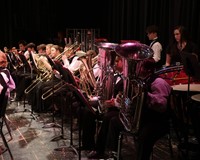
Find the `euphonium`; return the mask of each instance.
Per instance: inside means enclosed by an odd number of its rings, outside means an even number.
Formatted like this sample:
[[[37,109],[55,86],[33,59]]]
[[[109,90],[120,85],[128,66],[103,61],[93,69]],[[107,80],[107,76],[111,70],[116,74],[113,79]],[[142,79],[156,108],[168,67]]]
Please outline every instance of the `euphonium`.
[[[96,87],[96,81],[93,70],[93,63],[92,59],[93,55],[95,52],[93,50],[89,50],[85,55],[78,58],[82,63],[82,64],[79,69],[80,77],[80,83],[81,87],[79,88],[82,88],[89,96],[93,94],[91,90],[92,89],[94,90]]]
[[[149,58],[153,55],[153,51],[146,45],[142,44],[138,42],[133,42],[135,43],[127,43],[118,45],[115,49],[118,55],[122,57],[123,63],[123,82],[124,88],[121,107],[119,115],[120,120],[124,126],[127,131],[131,131],[132,133],[137,134],[140,128],[140,125],[144,101],[145,103],[146,95],[145,82],[138,77],[136,70],[138,67],[139,62],[145,59]]]

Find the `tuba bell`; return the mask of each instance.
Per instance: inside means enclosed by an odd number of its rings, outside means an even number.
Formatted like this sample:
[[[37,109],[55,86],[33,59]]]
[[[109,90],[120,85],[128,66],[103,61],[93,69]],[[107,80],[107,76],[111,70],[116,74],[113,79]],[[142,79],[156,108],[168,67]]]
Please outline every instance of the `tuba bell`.
[[[114,67],[115,59],[116,55],[115,48],[118,44],[117,43],[101,42],[96,45],[98,49],[99,53],[99,65],[101,69],[101,75],[100,79],[98,83],[98,93],[97,93],[101,100],[103,101],[111,99],[113,97],[113,93],[114,85],[113,86],[114,80],[114,71],[115,73]]]
[[[122,101],[120,110],[119,115],[120,120],[124,126],[124,127],[127,131],[131,131],[132,133],[137,134],[140,128],[141,117],[143,109],[143,105],[145,101],[146,97],[146,91],[145,82],[141,79],[140,79],[138,74],[137,71],[139,67],[141,61],[142,61],[149,58],[153,56],[153,51],[147,45],[139,43],[140,42],[126,42],[128,43],[121,44],[117,46],[116,46],[115,50],[118,55],[122,57],[123,65],[123,90]]]

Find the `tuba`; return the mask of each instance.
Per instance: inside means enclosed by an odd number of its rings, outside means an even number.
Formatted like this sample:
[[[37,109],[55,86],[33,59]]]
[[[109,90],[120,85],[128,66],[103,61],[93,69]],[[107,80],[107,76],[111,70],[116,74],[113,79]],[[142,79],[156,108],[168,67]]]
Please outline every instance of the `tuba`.
[[[120,120],[127,131],[131,131],[132,133],[137,134],[140,128],[141,117],[143,108],[143,105],[145,101],[146,95],[145,82],[141,79],[140,79],[138,74],[137,73],[140,63],[138,63],[142,61],[145,59],[152,57],[153,53],[153,51],[147,45],[139,43],[140,42],[130,42],[122,44],[116,46],[115,50],[118,55],[122,57],[123,65],[123,86],[124,84],[123,90],[122,101],[120,110],[119,115]]]
[[[118,44],[114,43],[102,42],[96,45],[99,51],[99,65],[101,69],[101,74],[100,79],[98,83],[97,95],[99,96],[102,101],[111,99],[113,95],[114,83],[114,71],[115,73],[114,67],[115,59],[116,55],[115,48]]]

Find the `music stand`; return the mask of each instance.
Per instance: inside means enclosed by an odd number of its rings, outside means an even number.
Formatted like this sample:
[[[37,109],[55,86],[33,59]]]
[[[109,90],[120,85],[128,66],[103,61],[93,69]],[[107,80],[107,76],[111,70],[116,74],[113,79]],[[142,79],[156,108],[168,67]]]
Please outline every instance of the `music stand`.
[[[188,102],[191,102],[190,91],[190,86],[191,78],[194,78],[194,80],[200,80],[200,64],[198,60],[198,55],[196,53],[182,52],[181,51],[181,56],[184,68],[184,70],[188,76],[188,85],[187,96],[186,107]],[[189,146],[188,138],[188,134],[189,132],[188,127],[186,129],[186,134],[184,138],[186,145],[187,146]],[[187,116],[186,118],[187,127],[188,125],[189,123],[189,115],[185,115]],[[188,147],[186,150],[186,156],[188,156]],[[190,107],[190,104],[189,105]]]
[[[28,72],[31,72],[31,68],[29,63],[28,62],[26,58],[23,54],[19,54],[19,56],[22,61],[24,69],[24,74]]]
[[[194,53],[184,52],[182,52],[181,55],[182,61],[184,66],[184,70],[188,76],[188,92],[187,96],[189,96],[186,98],[189,98],[190,84],[190,79],[191,77],[195,79],[196,80],[200,80],[200,64],[198,60],[198,55]]]

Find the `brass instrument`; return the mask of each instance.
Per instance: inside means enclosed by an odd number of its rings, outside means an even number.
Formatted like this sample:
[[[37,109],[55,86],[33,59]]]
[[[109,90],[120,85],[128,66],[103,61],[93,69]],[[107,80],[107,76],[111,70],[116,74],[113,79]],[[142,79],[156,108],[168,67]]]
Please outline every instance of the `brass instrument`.
[[[63,80],[60,80],[62,81],[53,86],[54,87],[48,90],[44,93],[43,93],[41,98],[44,100],[45,100],[51,96],[55,93],[57,92],[64,87],[65,84]],[[54,60],[60,60],[62,58],[62,54],[63,55],[67,52],[75,52],[80,48],[80,44],[75,43],[73,44],[67,49],[60,54],[56,57],[55,56]],[[72,55],[70,54],[69,54],[67,58],[70,58],[68,57]],[[68,72],[71,73],[71,71]]]
[[[9,70],[11,65],[14,70],[17,70],[17,66],[13,64],[12,60],[8,52],[5,52],[7,57],[8,61],[9,66],[8,64],[9,68]],[[1,52],[4,53],[4,52],[2,52],[0,49],[0,53]]]
[[[36,79],[34,80],[33,81],[25,90],[24,93],[27,94],[31,92],[37,85],[38,84],[41,82],[47,81],[50,80],[51,76],[52,78],[52,73],[50,71],[46,71],[46,72],[40,74],[36,76]]]
[[[86,54],[78,58],[82,63],[82,64],[79,69],[80,77],[80,83],[78,84],[82,85],[79,87],[87,93],[87,95],[91,96],[93,94],[93,90],[92,92],[91,89],[95,90],[96,88],[96,80],[94,75],[93,68],[94,63],[93,58],[92,59],[94,53],[96,53],[92,50],[88,50]]]
[[[140,128],[141,117],[143,109],[143,105],[145,101],[146,95],[145,83],[144,80],[141,80],[136,73],[136,70],[141,61],[148,58],[152,57],[153,53],[153,51],[147,45],[137,42],[129,43],[130,42],[122,44],[116,46],[115,50],[118,55],[122,57],[123,65],[123,82],[124,88],[121,107],[119,116],[120,120],[124,126],[127,131],[131,131],[132,133],[137,134]]]
[[[48,66],[50,66],[50,67],[52,66],[48,63],[48,59],[44,56],[40,56],[35,54],[35,57],[32,57],[36,60],[34,60],[36,64],[37,61],[37,71],[38,73],[35,79],[25,90],[24,93],[27,94],[31,92],[37,85],[38,84],[41,82],[45,82],[49,81],[52,77],[52,68],[49,69]]]
[[[9,62],[12,66],[14,70],[17,70],[25,65],[23,63],[22,61],[18,55],[17,56],[15,52],[7,52],[6,51],[7,57],[9,60]]]
[[[60,82],[55,85],[50,89],[43,93],[41,97],[43,101],[44,100],[45,100],[50,97],[55,93],[57,92],[64,87],[65,83],[62,79],[61,82]]]
[[[114,43],[104,42],[100,42],[102,43],[98,43],[97,45],[99,52],[99,65],[102,71],[100,79],[98,83],[97,89],[97,93],[100,98],[103,101],[108,100],[113,97],[114,81],[114,63],[116,55],[115,48],[118,44]]]
[[[67,80],[63,78],[66,76],[63,75],[62,75],[61,79],[62,77],[61,81],[45,92],[43,93],[41,98],[44,100],[45,100],[51,96],[55,93],[59,91],[64,88],[65,88],[66,81]],[[75,81],[74,75],[72,73],[69,69],[65,68],[64,71],[64,73],[65,71],[67,75],[68,74],[70,80],[69,80],[71,84],[77,87],[78,87],[78,86]]]
[[[68,52],[70,53],[67,55],[67,59],[68,58],[70,57],[72,52],[76,52],[79,48],[80,50],[80,45],[82,44],[77,44],[77,42],[75,42],[75,43],[71,45],[61,53],[53,59],[56,61],[60,61],[61,60],[63,55]]]

